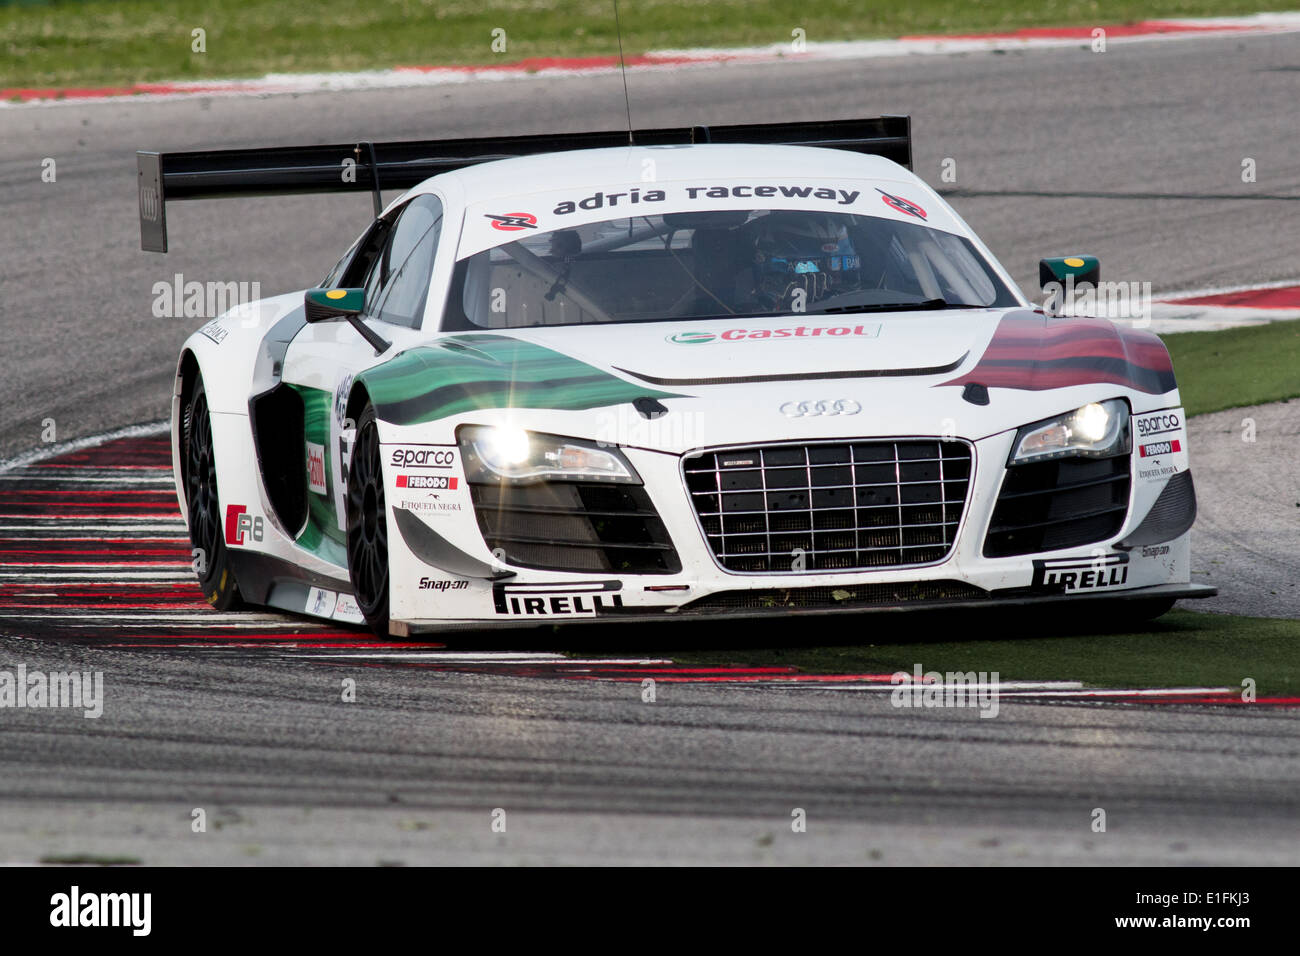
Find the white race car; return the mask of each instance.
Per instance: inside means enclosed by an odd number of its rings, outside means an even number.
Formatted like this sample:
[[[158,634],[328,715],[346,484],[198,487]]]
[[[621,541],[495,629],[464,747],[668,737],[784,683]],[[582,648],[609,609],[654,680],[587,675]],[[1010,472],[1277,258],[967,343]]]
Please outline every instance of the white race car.
[[[1167,350],[1156,336],[1097,318],[1058,318],[1034,307],[953,209],[909,170],[911,145],[906,116],[855,121],[662,130],[553,136],[138,155],[143,248],[166,252],[166,204],[175,199],[372,189],[377,217],[316,288],[243,305],[202,326],[182,347],[173,395],[173,466],[206,597],[217,608],[253,603],[404,635],[456,626],[1039,604],[1104,605],[1139,619],[1163,613],[1177,599],[1215,593],[1189,581],[1189,530],[1196,515],[1185,420]],[[1044,281],[1097,283],[1097,260],[1084,256],[1042,260]],[[381,211],[379,188],[408,190]]]

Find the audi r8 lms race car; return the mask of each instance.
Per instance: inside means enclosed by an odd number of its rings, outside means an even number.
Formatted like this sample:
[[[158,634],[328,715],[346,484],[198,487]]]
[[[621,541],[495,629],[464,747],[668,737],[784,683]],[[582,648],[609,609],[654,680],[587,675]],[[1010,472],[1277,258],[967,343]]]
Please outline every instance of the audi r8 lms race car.
[[[1156,335],[1100,318],[1062,316],[1034,305],[954,209],[910,170],[911,138],[908,118],[636,132],[531,137],[138,155],[143,248],[166,252],[169,201],[257,194],[372,190],[376,218],[316,287],[243,305],[206,324],[183,344],[175,380],[172,433],[176,483],[206,598],[216,608],[258,604],[403,635],[448,627],[944,607],[1065,604],[1148,618],[1214,589],[1189,583],[1189,533],[1196,511],[1183,410],[1168,353]],[[1100,267],[1089,255],[1043,259],[1043,284],[1096,284]],[[381,210],[380,189],[407,190]]]

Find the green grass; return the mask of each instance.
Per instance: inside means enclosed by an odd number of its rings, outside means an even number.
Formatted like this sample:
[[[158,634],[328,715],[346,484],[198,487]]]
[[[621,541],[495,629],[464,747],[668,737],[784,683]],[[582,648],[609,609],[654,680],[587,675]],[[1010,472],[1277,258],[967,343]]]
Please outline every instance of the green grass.
[[[807,619],[818,623],[787,628],[733,626],[699,630],[710,646],[653,652],[685,666],[784,666],[815,674],[911,672],[918,662],[924,671],[997,671],[1003,680],[1074,679],[1095,687],[1145,688],[1187,686],[1240,688],[1245,677],[1255,679],[1258,696],[1290,696],[1300,694],[1300,621],[1241,617],[1176,610],[1139,629],[1078,633],[1085,625],[1053,625],[1044,614],[998,617],[995,639],[952,640],[964,625],[974,634],[989,634],[991,619],[980,616],[953,618],[946,626],[926,628],[927,618],[914,618],[908,623],[879,624],[884,618],[867,615],[842,623],[835,619]],[[735,634],[770,633],[772,641],[753,640],[738,644]],[[798,644],[799,637],[812,634],[816,643]],[[635,652],[622,646],[620,656]]]
[[[1162,336],[1171,354],[1184,406],[1191,415],[1300,397],[1300,319],[1212,332],[1187,332]]]
[[[525,58],[614,54],[618,50],[612,0],[171,0],[22,0],[0,5],[0,88],[255,76],[263,73],[374,69],[410,65],[506,62]],[[1026,3],[1019,0],[824,0],[815,4],[792,0],[624,0],[621,9],[627,54],[662,48],[789,43],[797,27],[812,41],[1056,25],[1094,26],[1149,18],[1239,14],[1275,9],[1280,4],[1258,0],[1134,0]],[[191,51],[191,30],[206,30],[206,53]],[[506,52],[492,52],[492,30],[506,30]]]

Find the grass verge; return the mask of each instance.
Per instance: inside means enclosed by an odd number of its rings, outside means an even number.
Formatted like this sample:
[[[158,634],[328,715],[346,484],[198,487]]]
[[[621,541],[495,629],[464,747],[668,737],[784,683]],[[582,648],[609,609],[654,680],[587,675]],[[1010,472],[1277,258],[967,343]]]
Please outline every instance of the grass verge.
[[[921,617],[879,626],[881,618],[865,615],[844,624],[837,618],[819,619],[803,628],[743,625],[702,629],[698,633],[708,647],[687,645],[675,650],[656,649],[653,653],[685,666],[781,666],[823,674],[911,672],[918,662],[924,671],[997,671],[1003,680],[1073,679],[1094,687],[1137,688],[1182,687],[1241,687],[1243,679],[1254,678],[1259,696],[1292,696],[1300,694],[1300,621],[1208,614],[1177,609],[1143,627],[1081,633],[1086,624],[1046,627],[1040,616],[965,617],[932,621]],[[953,640],[960,628],[973,635],[998,634]],[[800,634],[808,636],[808,643],[797,643]],[[621,646],[619,656],[635,652]]]
[[[534,57],[608,55],[618,52],[612,2],[605,0],[351,0],[153,0],[0,0],[0,88],[112,84],[162,80],[254,76],[267,73],[381,69],[395,66],[507,62]],[[1004,0],[912,0],[907,4],[864,3],[860,0],[828,0],[815,4],[785,0],[624,0],[620,10],[627,54],[669,48],[790,43],[797,28],[811,41],[1074,25],[1093,26],[1154,18],[1243,14],[1275,9],[1279,4],[1256,0],[1114,0],[1085,2]],[[505,30],[505,51],[493,51],[493,30]],[[195,52],[194,30],[204,30],[204,52]]]
[[[1300,319],[1212,332],[1186,332],[1162,336],[1171,354],[1184,406],[1188,415],[1194,415],[1300,397]]]

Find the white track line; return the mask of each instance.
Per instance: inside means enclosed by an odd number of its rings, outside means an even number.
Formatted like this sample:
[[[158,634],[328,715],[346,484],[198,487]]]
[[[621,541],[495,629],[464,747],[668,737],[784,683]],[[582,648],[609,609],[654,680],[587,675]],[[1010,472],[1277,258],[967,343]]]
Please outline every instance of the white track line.
[[[460,663],[486,662],[493,663],[562,663],[583,666],[603,665],[618,666],[665,666],[674,663],[668,659],[582,659],[568,658],[561,654],[541,652],[503,652],[496,654],[485,652],[463,652],[441,651],[406,652],[399,651],[391,653],[366,652],[318,654],[313,657],[337,659],[369,659],[435,661],[448,661]]]
[[[620,66],[609,57],[573,57],[567,66],[534,68],[530,63],[456,68],[413,67],[345,73],[270,74],[258,79],[182,81],[147,85],[165,91],[108,96],[103,92],[19,102],[0,101],[0,108],[55,108],[72,104],[148,102],[187,97],[257,96],[364,90],[416,88],[512,80],[533,81],[564,77],[591,77],[618,73]],[[745,48],[711,48],[651,51],[627,64],[627,73],[674,71],[736,65],[798,63],[812,60],[845,61],[924,55],[945,55],[1088,46],[1090,36],[1023,36],[990,34],[959,36],[920,36],[860,41],[809,42],[797,54],[788,42]],[[1113,45],[1189,39],[1245,38],[1300,30],[1300,14],[1283,12],[1197,20],[1159,20],[1165,25],[1210,28],[1179,32],[1149,33],[1125,36],[1114,33],[1117,24],[1096,24],[1103,29],[1110,28],[1106,43]]]
[[[95,447],[116,439],[142,437],[155,437],[167,434],[170,429],[170,423],[166,420],[157,422],[133,425],[86,437],[59,443],[53,443],[43,448],[24,453],[9,459],[0,459],[0,475],[68,453]]]
[[[100,477],[55,475],[17,470],[0,475],[0,482],[11,482],[26,483],[39,482],[62,483],[71,485],[82,484],[108,484],[124,486],[139,486],[143,485],[175,488],[175,481],[169,476],[143,477]]]
[[[195,581],[193,572],[169,571],[148,572],[144,571],[128,572],[82,572],[74,573],[46,572],[38,573],[5,571],[0,565],[0,578],[17,580],[56,581],[63,583],[91,582],[106,579],[112,580],[149,581]]]
[[[978,692],[994,692],[1005,693],[1009,690],[1038,693],[1049,691],[1069,692],[1083,689],[1083,683],[1078,681],[1009,681],[996,684],[930,684],[909,682],[901,684],[881,683],[854,683],[846,682],[823,685],[805,678],[773,678],[768,683],[784,686],[808,684],[823,689],[854,691],[870,691],[882,693],[891,693],[905,687],[909,695],[919,695],[928,688],[937,693],[960,689],[963,693]]]
[[[165,621],[115,622],[115,628],[126,630],[138,630],[164,626],[168,628],[200,628],[199,634],[210,633],[215,635],[224,630],[245,630],[249,629],[268,630],[309,627],[314,626],[329,627],[330,621],[291,621],[277,620],[242,622],[234,622],[219,620],[215,623],[209,618],[204,621]],[[93,629],[102,633],[104,627],[102,623],[63,623],[59,625],[60,630]],[[303,635],[287,632],[286,636],[304,640],[315,640],[315,635]]]
[[[1023,694],[1023,696],[1041,697],[1104,697],[1127,696],[1180,696],[1192,694],[1231,694],[1240,692],[1240,688],[1236,689],[1219,687],[1215,688],[1204,688],[1197,688],[1113,689],[1104,689],[1069,691],[1047,691]],[[1022,696],[1012,691],[1004,696]]]

